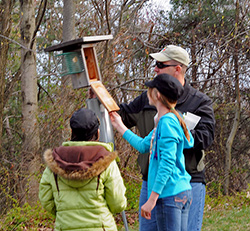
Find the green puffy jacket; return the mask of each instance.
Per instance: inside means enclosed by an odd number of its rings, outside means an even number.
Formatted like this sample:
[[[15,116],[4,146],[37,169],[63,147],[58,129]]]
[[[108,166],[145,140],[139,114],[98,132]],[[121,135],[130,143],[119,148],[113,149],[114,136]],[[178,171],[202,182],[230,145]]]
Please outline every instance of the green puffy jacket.
[[[119,169],[115,160],[117,154],[113,150],[113,145],[100,142],[65,142],[62,146],[53,150],[47,150],[43,156],[47,165],[40,182],[39,192],[39,196],[41,203],[46,210],[56,216],[55,225],[55,230],[70,230],[79,231],[117,230],[114,218],[112,213],[118,213],[125,210],[127,203],[125,195],[126,190]]]

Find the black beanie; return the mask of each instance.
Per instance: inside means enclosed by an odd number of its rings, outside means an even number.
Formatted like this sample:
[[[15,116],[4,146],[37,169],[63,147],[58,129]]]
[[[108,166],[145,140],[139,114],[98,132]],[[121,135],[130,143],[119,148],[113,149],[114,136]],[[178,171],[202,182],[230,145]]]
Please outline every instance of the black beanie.
[[[87,141],[89,140],[97,133],[100,123],[96,115],[92,110],[86,108],[82,108],[73,113],[73,114],[70,120],[70,126],[72,130],[72,135],[71,140],[74,141]]]

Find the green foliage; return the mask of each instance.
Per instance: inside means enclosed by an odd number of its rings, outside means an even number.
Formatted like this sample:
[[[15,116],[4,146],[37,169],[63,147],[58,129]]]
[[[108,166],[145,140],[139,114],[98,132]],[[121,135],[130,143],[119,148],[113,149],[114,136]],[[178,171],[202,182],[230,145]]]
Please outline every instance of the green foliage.
[[[222,231],[245,230],[249,230],[250,226],[249,218],[250,210],[250,202],[249,189],[243,192],[238,193],[233,196],[229,196],[209,197],[207,194],[206,198],[202,231]]]
[[[209,198],[210,197],[219,197],[223,195],[223,189],[221,181],[214,181],[210,183],[209,186],[208,188],[207,186],[207,192],[206,192]]]
[[[131,179],[128,181],[124,181],[126,189],[126,195],[128,204],[127,206],[127,210],[139,211],[139,198],[141,186],[141,182],[138,183],[138,181]]]
[[[13,179],[15,179],[14,165],[10,162],[8,164],[4,165],[0,165],[0,180],[1,184],[0,185],[0,215],[1,215],[5,213],[12,207],[17,205],[18,203],[16,188],[14,183]]]
[[[216,197],[212,197],[207,194],[206,195],[206,199],[205,203],[207,208],[214,209],[216,208],[217,209],[221,208],[226,209],[232,209],[245,206],[250,205],[250,200],[249,191],[246,190],[246,191],[241,192],[234,195],[228,196],[224,196],[221,194],[220,194]]]
[[[207,195],[206,198],[203,222],[202,231],[224,231],[245,230],[249,230],[250,225],[249,221],[250,207],[250,198],[249,189],[243,192],[238,193],[233,196],[227,196],[211,197]],[[38,230],[46,227],[48,230],[52,230],[54,225],[54,218],[41,207],[40,203],[35,204],[37,205],[32,206],[25,204],[22,208],[18,207],[12,208],[0,221],[0,230]],[[133,209],[127,209],[126,211],[127,221],[129,226],[129,230],[132,231],[138,230],[138,212]],[[133,189],[136,188],[139,192],[140,186],[140,182],[139,184],[131,180],[125,183],[127,187],[127,195],[129,203],[133,200],[133,196],[138,197]],[[120,213],[115,215],[117,226],[119,231],[125,231],[121,215]]]
[[[195,41],[196,43],[203,38],[207,38],[209,36],[215,36],[220,33],[220,39],[226,35],[230,30],[234,29],[234,25],[235,9],[234,2],[230,0],[224,0],[220,2],[220,4],[213,1],[203,1],[199,0],[195,1],[177,0],[171,2],[173,5],[173,11],[171,11],[169,18],[170,28],[172,28],[174,32],[179,32],[184,36],[178,41],[186,40],[187,44],[195,35]],[[228,5],[230,7],[224,7]]]
[[[35,206],[30,206],[30,205],[26,203],[23,207],[15,207],[10,210],[0,221],[0,229],[8,231],[9,230],[37,230],[44,227],[49,228],[53,228],[54,224],[54,217],[50,214],[45,211],[38,202]]]
[[[226,231],[245,230],[249,230],[250,224],[249,225],[249,220],[250,208],[248,207],[244,207],[240,208],[237,208],[221,210],[217,210],[209,211],[205,212],[203,223],[203,227],[202,230],[205,231]]]

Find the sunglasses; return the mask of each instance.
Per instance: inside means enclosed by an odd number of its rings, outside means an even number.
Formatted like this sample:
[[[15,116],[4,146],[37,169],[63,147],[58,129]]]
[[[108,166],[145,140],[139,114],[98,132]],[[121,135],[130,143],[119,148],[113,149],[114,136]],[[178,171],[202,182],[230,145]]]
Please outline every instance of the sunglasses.
[[[168,67],[175,66],[179,66],[177,65],[168,65],[161,62],[156,61],[155,67],[156,66],[160,69],[162,69]]]

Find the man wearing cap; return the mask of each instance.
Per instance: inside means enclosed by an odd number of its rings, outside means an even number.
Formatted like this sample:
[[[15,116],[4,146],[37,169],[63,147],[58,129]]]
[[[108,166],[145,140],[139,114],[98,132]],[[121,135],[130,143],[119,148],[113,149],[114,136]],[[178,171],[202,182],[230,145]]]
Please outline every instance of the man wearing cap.
[[[204,150],[212,144],[214,137],[214,130],[215,122],[211,99],[204,94],[190,86],[189,82],[185,79],[185,75],[189,61],[189,56],[186,50],[178,46],[172,45],[167,45],[161,52],[149,54],[149,55],[157,61],[154,70],[157,75],[164,73],[171,75],[177,79],[184,86],[184,93],[178,100],[175,108],[182,113],[188,112],[201,117],[199,122],[191,132],[194,138],[194,148],[184,150],[186,170],[191,176],[191,182],[193,199],[189,214],[188,223],[188,231],[194,231],[201,230],[205,198],[205,172],[203,160],[204,160]],[[130,104],[121,104],[119,114],[120,114],[125,125],[129,128],[136,126],[140,132],[140,136],[145,137],[154,127],[154,117],[157,109],[150,105],[149,104],[146,91],[129,103]],[[143,154],[139,154],[138,158],[138,162],[140,166],[143,180],[139,204],[140,208],[147,200],[148,155]],[[141,231],[152,231],[157,230],[157,226],[153,209],[151,216],[151,220],[147,220],[141,216],[140,211],[139,212],[139,227]]]

